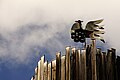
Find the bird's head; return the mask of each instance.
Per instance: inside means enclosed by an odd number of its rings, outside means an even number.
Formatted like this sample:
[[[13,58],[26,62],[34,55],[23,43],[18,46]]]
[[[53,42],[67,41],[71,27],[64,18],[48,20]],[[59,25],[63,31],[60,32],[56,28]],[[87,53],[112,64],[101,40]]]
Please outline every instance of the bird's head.
[[[80,23],[84,21],[78,20],[76,21],[74,21]]]
[[[79,23],[80,29],[82,29],[82,22],[84,21],[80,20],[78,20],[74,22]]]

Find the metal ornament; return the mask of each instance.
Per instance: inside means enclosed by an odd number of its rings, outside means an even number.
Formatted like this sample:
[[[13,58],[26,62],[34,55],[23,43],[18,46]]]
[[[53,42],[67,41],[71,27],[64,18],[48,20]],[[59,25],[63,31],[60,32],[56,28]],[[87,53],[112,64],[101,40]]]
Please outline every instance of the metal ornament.
[[[99,19],[101,20],[90,21],[87,23],[85,29],[82,28],[82,22],[84,22],[80,20],[76,21],[75,22],[72,27],[71,30],[71,38],[74,39],[74,42],[78,42],[85,43],[86,39],[87,38],[91,38],[91,40],[98,39],[102,41],[104,44],[105,42],[102,36],[100,36],[100,34],[104,34],[106,32],[102,31],[104,30],[103,25],[99,25],[103,20],[104,19]]]

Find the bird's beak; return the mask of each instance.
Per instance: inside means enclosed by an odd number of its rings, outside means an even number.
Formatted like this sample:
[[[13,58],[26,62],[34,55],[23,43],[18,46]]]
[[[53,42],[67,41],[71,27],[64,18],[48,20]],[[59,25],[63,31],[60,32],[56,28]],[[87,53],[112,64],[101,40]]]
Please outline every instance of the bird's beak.
[[[84,22],[80,20],[76,21],[74,22]]]

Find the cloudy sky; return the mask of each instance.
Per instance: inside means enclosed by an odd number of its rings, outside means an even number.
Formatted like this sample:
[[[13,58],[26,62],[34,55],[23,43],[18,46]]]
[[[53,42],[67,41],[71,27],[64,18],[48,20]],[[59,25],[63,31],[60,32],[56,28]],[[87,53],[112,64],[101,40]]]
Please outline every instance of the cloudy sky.
[[[64,54],[64,48],[67,46],[78,46],[82,44],[78,44],[74,43],[70,38],[70,29],[75,20],[76,20],[80,19],[84,21],[83,24],[83,28],[85,25],[89,20],[104,19],[103,25],[105,25],[105,30],[106,32],[104,36],[106,43],[104,44],[100,42],[101,43],[97,42],[99,47],[105,46],[105,48],[109,48],[112,47],[117,49],[117,55],[120,55],[120,46],[119,48],[120,42],[119,44],[120,38],[119,33],[120,27],[120,1],[118,0],[0,0],[0,80],[30,80],[31,77],[34,73],[34,68],[35,68],[40,57],[45,54],[47,59],[52,59],[56,56],[54,54],[58,51],[62,51]]]

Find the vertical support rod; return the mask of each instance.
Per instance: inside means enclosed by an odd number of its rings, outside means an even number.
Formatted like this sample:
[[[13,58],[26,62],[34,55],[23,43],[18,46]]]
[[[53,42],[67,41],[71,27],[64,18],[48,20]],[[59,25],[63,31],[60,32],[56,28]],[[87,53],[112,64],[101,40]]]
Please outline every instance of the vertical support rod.
[[[91,59],[92,62],[92,80],[97,80],[96,65],[96,40],[94,38],[92,41],[92,49],[91,52],[92,50],[91,56],[92,61]]]

